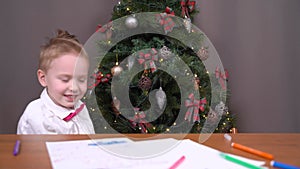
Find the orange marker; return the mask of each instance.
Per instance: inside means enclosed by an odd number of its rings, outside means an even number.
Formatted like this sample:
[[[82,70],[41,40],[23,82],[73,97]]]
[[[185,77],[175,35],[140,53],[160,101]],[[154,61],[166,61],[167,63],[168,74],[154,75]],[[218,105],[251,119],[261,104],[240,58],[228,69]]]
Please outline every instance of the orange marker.
[[[235,143],[231,143],[231,146],[234,148],[247,152],[252,154],[257,155],[264,158],[271,160],[275,159],[273,158],[275,157],[271,154],[257,150],[254,149],[249,147],[244,146],[240,144]]]

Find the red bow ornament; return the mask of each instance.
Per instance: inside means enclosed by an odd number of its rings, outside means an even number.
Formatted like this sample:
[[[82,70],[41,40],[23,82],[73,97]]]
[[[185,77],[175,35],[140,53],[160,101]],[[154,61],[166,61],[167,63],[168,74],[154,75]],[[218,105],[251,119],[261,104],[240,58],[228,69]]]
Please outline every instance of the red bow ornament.
[[[92,76],[92,79],[96,81],[94,82],[90,85],[88,87],[89,89],[93,89],[92,88],[97,86],[99,83],[107,83],[111,77],[111,76],[110,74],[106,74],[105,76],[100,72],[96,73],[95,72]]]
[[[166,13],[174,16],[175,14],[175,12],[171,9],[173,8],[167,7],[166,6],[165,13]]]
[[[106,35],[106,39],[110,39],[112,35],[112,21],[109,22],[109,23],[103,26],[99,24],[100,25],[97,25],[96,33],[97,32],[99,32],[107,34]]]
[[[151,125],[150,123],[149,123],[145,120],[143,119],[147,116],[146,115],[143,111],[139,111],[139,108],[134,108],[135,112],[135,113],[134,117],[129,121],[131,122],[133,127],[139,126],[141,129],[142,133],[147,133],[147,128],[152,126]]]
[[[187,16],[189,19],[189,13],[193,11],[195,7],[195,1],[185,0],[183,0],[179,3],[181,4],[182,12],[182,17],[183,17]]]
[[[175,15],[165,13],[161,13],[156,15],[157,20],[160,24],[161,25],[162,25],[166,34],[169,32],[171,32],[175,26],[175,22],[173,21],[171,17]]]
[[[191,121],[192,115],[193,113],[193,122],[200,121],[199,113],[199,109],[203,112],[205,110],[205,106],[207,102],[206,98],[201,98],[203,99],[198,100],[194,98],[194,94],[192,93],[191,93],[186,101],[185,100],[185,105],[188,109],[185,115],[185,120]]]
[[[215,71],[215,76],[218,80],[218,81],[224,91],[226,89],[225,82],[228,78],[228,76],[229,76],[227,71],[226,70],[223,74],[220,70],[218,66]]]
[[[150,69],[152,73],[156,71],[157,69],[155,63],[155,61],[158,61],[158,51],[157,53],[156,49],[152,48],[150,50],[146,50],[146,52],[140,52],[138,58],[139,65],[140,64],[144,64],[144,68],[147,69],[151,68]]]

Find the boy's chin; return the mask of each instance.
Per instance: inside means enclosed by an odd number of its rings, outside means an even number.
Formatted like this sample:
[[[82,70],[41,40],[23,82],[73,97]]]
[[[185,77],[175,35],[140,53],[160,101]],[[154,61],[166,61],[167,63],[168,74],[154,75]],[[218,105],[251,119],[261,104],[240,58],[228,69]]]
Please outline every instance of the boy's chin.
[[[75,104],[73,103],[66,103],[68,104],[64,104],[63,106],[68,109],[74,109]]]

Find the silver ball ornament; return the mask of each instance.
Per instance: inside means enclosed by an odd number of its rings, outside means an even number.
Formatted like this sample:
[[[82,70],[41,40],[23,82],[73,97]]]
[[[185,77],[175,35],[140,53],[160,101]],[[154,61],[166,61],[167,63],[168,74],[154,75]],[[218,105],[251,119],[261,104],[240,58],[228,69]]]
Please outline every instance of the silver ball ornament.
[[[136,18],[132,16],[130,16],[126,18],[125,23],[126,27],[130,29],[133,29],[137,27],[138,26],[138,22]]]

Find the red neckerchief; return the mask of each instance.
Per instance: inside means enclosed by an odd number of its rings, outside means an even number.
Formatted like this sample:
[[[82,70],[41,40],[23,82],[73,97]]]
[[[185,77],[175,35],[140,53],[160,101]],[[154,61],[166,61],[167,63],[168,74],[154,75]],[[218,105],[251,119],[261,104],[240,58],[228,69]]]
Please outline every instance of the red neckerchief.
[[[84,103],[82,104],[81,104],[79,108],[78,108],[73,112],[69,114],[69,115],[62,119],[67,122],[69,121],[80,112],[81,112],[85,105]]]

